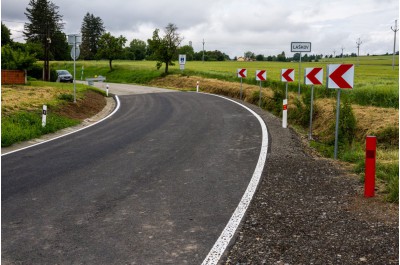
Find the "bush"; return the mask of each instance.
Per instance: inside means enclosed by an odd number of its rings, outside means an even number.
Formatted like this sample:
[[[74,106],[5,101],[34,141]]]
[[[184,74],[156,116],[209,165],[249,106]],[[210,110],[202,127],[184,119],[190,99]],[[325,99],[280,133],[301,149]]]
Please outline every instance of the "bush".
[[[43,67],[41,65],[35,64],[27,71],[27,75],[30,77],[34,78],[38,80],[42,80],[43,74]]]
[[[339,127],[338,136],[339,137],[338,141],[341,143],[345,144],[352,145],[353,141],[354,141],[356,132],[356,127],[357,125],[356,120],[351,104],[348,100],[345,99],[343,103],[340,107]],[[336,113],[336,109],[335,107],[335,111]]]
[[[32,78],[34,78],[38,80],[43,80],[43,66],[41,65],[35,64],[27,71],[27,75]],[[56,82],[57,78],[57,73],[55,69],[51,68],[50,71],[50,81],[52,82]]]

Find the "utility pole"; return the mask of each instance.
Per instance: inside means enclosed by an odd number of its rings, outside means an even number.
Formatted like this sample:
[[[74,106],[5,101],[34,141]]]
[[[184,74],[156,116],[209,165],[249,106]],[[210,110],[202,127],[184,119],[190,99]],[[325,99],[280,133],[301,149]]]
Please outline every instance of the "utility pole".
[[[396,34],[399,29],[397,27],[397,20],[395,20],[395,25],[394,29],[392,26],[391,28],[394,33],[394,40],[393,55],[392,64],[392,68],[394,71],[395,56],[396,50],[395,52],[396,48]]]
[[[333,58],[335,58],[336,50],[333,50]]]
[[[44,66],[43,71],[44,69],[43,80],[46,81],[50,81],[49,70],[50,70],[49,63],[49,51],[50,47],[49,47],[51,43],[51,39],[49,35],[48,23],[46,23],[46,28],[45,45],[45,55]]]
[[[203,51],[202,62],[204,62],[204,57],[205,51],[204,50],[204,46],[205,42],[203,37],[203,43],[202,41],[203,47]]]
[[[341,48],[342,52],[341,56],[343,59],[344,55],[344,47],[342,46]]]
[[[362,40],[361,42],[360,38],[358,38],[357,43],[356,41],[358,51],[357,56],[357,66],[359,66],[359,50],[361,43],[362,45]]]

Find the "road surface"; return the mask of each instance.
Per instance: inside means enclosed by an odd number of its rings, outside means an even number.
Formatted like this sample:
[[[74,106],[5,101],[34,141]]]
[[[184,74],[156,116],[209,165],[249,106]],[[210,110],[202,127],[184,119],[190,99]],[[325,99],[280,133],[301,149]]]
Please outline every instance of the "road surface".
[[[121,108],[117,113],[97,125],[59,139],[17,152],[2,156],[2,263],[9,264],[200,264],[220,234],[239,202],[251,178],[260,153],[261,137],[260,124],[250,112],[231,102],[211,95],[177,92],[173,93],[140,94],[120,96]]]

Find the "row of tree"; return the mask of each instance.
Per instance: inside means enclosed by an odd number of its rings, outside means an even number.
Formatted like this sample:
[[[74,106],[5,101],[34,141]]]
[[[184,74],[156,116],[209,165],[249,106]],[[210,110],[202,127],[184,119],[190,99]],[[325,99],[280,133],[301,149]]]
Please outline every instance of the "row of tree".
[[[188,45],[180,46],[183,39],[178,32],[177,26],[169,23],[164,30],[164,35],[160,37],[160,30],[155,28],[152,38],[145,41],[138,39],[133,39],[126,47],[127,39],[123,36],[112,36],[110,32],[106,32],[102,19],[88,12],[84,17],[81,26],[82,43],[80,45],[81,52],[80,58],[86,60],[109,59],[109,66],[112,71],[112,61],[116,59],[137,60],[157,60],[157,69],[166,64],[165,71],[168,72],[168,66],[178,59],[178,54],[186,54],[187,61],[219,61],[230,60],[228,55],[220,51],[203,51],[195,52],[192,46]],[[5,56],[2,60],[2,67],[7,68],[22,64],[26,68],[27,62],[38,60],[44,60],[45,73],[48,73],[49,60],[70,60],[70,48],[67,42],[67,36],[63,33],[64,23],[56,5],[49,0],[30,0],[25,14],[29,22],[25,23],[23,32],[26,42],[25,44],[12,42],[10,30],[2,23],[1,38],[2,52]],[[284,52],[275,56],[256,55],[249,51],[244,54],[244,59],[250,61],[297,61],[301,58],[297,52],[293,57],[287,57]],[[301,57],[303,62],[318,61],[323,55],[305,55]],[[19,60],[19,63],[12,63],[11,60]]]
[[[182,38],[177,31],[176,25],[172,24],[167,25],[164,36],[160,36],[160,30],[155,28],[152,38],[145,41],[137,39],[132,40],[127,47],[126,45],[127,39],[123,36],[115,37],[105,30],[104,24],[101,18],[89,13],[84,16],[81,26],[82,43],[80,45],[80,58],[87,60],[104,59],[108,59],[110,68],[112,71],[112,61],[116,59],[139,60],[156,60],[158,69],[164,62],[166,65],[166,73],[168,70],[168,66],[173,64],[173,61],[177,59],[179,53],[183,53],[187,54],[187,60],[216,60],[220,61],[229,59],[229,56],[219,51],[207,51],[195,53],[191,46],[180,46]],[[44,72],[48,74],[49,61],[54,60],[70,60],[70,48],[67,41],[67,37],[62,31],[64,27],[64,23],[56,5],[49,0],[30,0],[27,8],[25,14],[29,22],[25,23],[23,34],[26,41],[25,44],[13,42],[11,38],[11,32],[2,22],[2,37],[1,41],[3,54],[7,55],[8,60],[2,60],[2,67],[5,68],[15,67],[21,63],[11,63],[11,61],[16,61],[18,57],[26,57],[26,61],[32,61],[32,56],[37,60],[44,60]],[[46,81],[49,77],[44,76]]]

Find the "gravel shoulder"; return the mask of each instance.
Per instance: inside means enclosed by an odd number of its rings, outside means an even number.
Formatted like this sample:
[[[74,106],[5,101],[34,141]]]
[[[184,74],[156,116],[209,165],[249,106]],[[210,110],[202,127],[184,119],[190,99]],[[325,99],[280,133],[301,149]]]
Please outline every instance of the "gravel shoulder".
[[[398,205],[384,203],[379,198],[363,199],[363,185],[357,176],[353,176],[344,170],[340,163],[318,157],[305,147],[301,138],[291,129],[283,129],[280,119],[251,105],[247,105],[259,114],[266,122],[270,136],[271,151],[268,155],[262,181],[237,234],[236,240],[232,245],[222,264],[395,264],[399,263]]]

